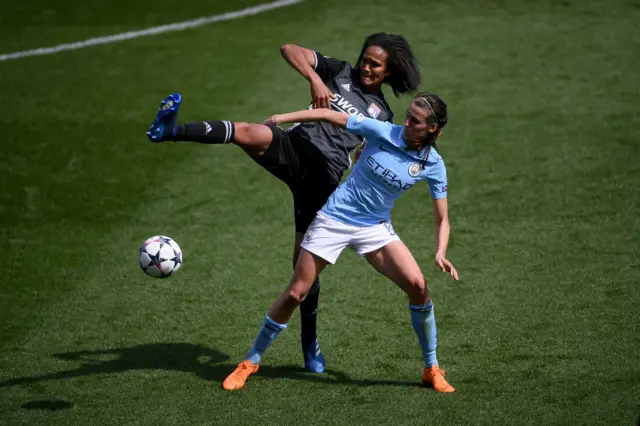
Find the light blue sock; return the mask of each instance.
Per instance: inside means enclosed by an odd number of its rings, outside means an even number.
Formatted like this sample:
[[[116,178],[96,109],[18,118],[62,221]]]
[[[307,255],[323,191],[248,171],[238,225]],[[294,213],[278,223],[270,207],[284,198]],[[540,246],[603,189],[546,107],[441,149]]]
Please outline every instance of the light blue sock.
[[[246,356],[244,360],[250,360],[255,365],[259,364],[262,355],[276,338],[279,333],[287,327],[287,325],[278,323],[274,321],[266,314],[264,322],[255,340],[251,349]]]
[[[433,303],[430,301],[425,305],[409,305],[413,328],[417,335],[423,355],[426,368],[439,364],[436,357],[437,337],[436,325],[433,307]]]

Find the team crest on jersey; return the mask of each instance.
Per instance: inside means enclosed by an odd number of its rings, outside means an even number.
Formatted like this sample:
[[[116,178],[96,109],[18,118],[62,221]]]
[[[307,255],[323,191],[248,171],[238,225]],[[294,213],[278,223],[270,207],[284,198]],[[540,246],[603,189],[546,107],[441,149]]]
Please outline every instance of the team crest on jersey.
[[[305,234],[305,240],[310,242],[313,237],[313,232],[311,231],[307,231]]]
[[[371,103],[367,110],[367,112],[372,118],[376,119],[379,115],[381,113],[381,109],[375,103]]]
[[[416,177],[421,173],[423,168],[422,167],[420,164],[416,163],[413,163],[409,166],[408,171],[409,175],[412,177]]]

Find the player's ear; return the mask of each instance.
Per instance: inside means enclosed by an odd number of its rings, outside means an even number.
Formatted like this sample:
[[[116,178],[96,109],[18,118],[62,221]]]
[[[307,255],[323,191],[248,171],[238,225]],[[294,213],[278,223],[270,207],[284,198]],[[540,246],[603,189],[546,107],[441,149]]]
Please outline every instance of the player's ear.
[[[438,131],[438,127],[437,123],[433,123],[428,125],[428,132],[430,133],[434,133]]]

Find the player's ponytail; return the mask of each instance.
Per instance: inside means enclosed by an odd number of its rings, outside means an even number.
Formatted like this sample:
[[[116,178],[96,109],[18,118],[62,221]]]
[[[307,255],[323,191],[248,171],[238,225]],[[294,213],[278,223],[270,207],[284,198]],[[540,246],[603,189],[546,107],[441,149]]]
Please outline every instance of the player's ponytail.
[[[421,79],[420,71],[417,60],[414,55],[408,42],[403,36],[399,35],[380,32],[370,35],[366,38],[359,56],[355,67],[359,67],[363,56],[366,50],[372,46],[378,46],[385,50],[388,54],[387,65],[387,69],[390,73],[383,82],[390,85],[395,96],[406,93],[414,92],[419,86]]]

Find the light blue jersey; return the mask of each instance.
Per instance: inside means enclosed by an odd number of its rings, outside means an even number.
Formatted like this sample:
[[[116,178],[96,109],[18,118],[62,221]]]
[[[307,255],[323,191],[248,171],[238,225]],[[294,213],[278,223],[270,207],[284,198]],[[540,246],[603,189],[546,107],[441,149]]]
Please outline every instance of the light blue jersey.
[[[403,138],[404,130],[403,126],[355,115],[348,117],[347,131],[366,138],[366,145],[350,176],[335,190],[321,210],[325,214],[344,223],[357,226],[369,226],[378,224],[384,221],[390,221],[390,214],[396,200],[407,190],[420,180],[427,180],[433,200],[443,198],[447,196],[447,184],[446,169],[442,158],[435,149],[424,149],[419,152],[408,150]]]

